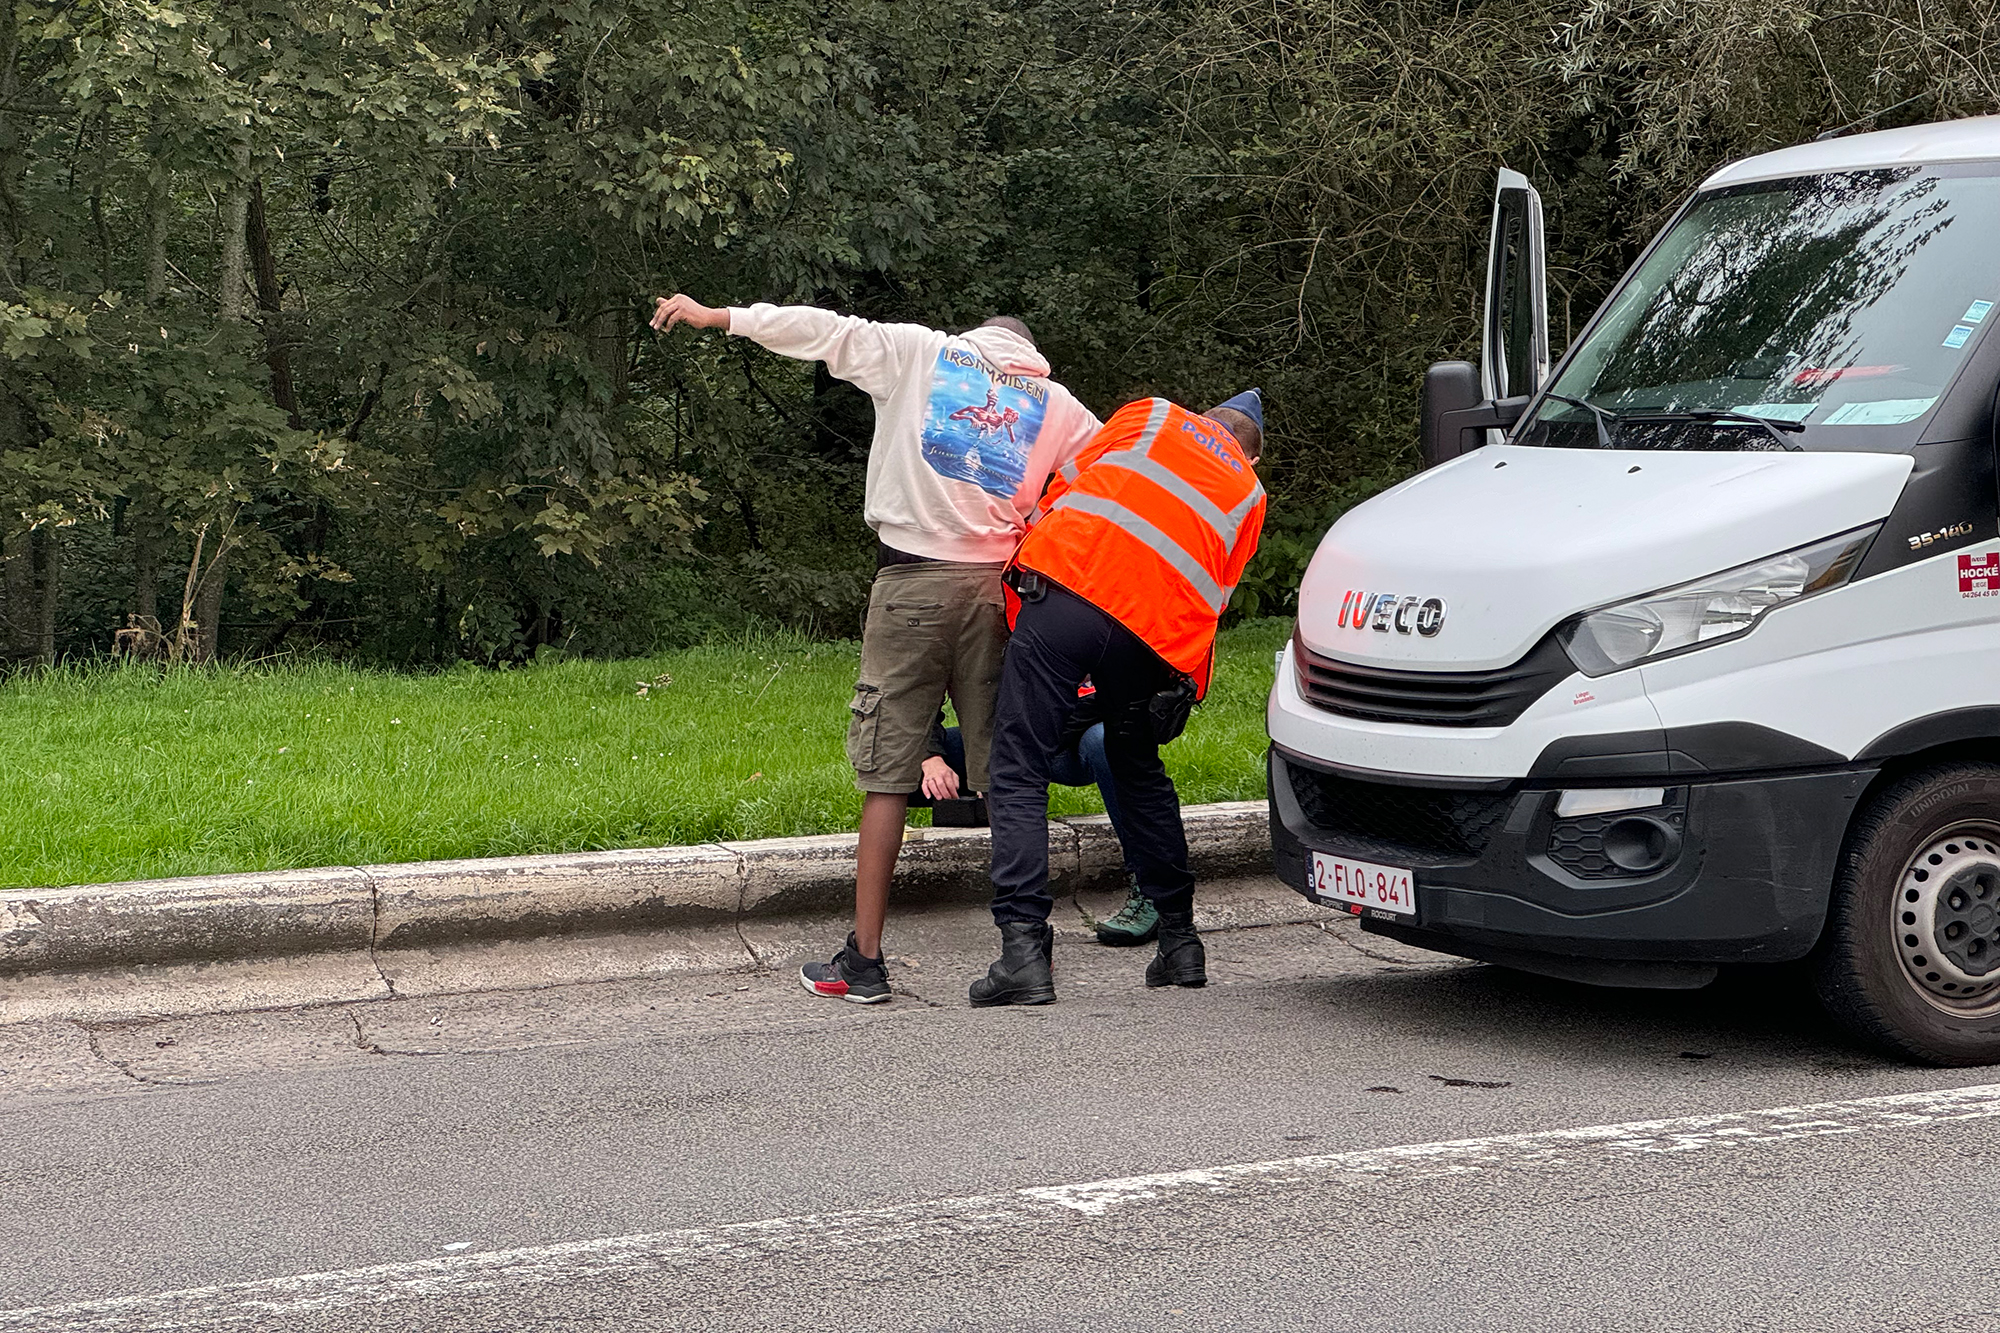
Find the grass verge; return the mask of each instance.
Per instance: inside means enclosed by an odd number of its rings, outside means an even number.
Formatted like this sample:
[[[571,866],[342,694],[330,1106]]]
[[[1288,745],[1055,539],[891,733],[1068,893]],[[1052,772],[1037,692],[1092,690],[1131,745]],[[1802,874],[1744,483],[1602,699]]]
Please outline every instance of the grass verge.
[[[163,674],[152,668],[73,669],[17,678],[0,689],[0,746],[9,757],[0,781],[0,889],[199,874],[655,845],[849,831],[859,811],[843,744],[858,645],[763,639],[612,663],[569,661],[498,673],[467,668],[421,677],[322,664]],[[1263,708],[1288,623],[1271,619],[1224,633],[1212,693],[1166,756],[1185,803],[1262,798]],[[1052,807],[1059,814],[1101,810],[1094,789],[1054,788]]]

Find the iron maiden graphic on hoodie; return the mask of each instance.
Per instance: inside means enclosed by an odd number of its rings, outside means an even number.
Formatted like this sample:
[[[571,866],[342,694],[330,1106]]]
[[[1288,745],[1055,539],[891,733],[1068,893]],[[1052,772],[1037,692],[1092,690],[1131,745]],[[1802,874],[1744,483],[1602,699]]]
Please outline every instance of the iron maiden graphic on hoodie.
[[[1032,341],[1004,327],[985,325],[954,335],[918,324],[874,322],[812,307],[761,304],[730,308],[730,331],[781,355],[823,362],[830,374],[867,392],[876,409],[868,456],[863,517],[882,542],[900,551],[936,560],[999,564],[1011,557],[1050,473],[1077,458],[1102,425],[1095,416],[1056,380]]]
[[[944,476],[976,485],[988,494],[1010,498],[1020,489],[1047,409],[1048,387],[1043,383],[1004,372],[967,347],[946,345],[938,354],[930,385],[928,406],[921,432],[922,456],[931,468]]]

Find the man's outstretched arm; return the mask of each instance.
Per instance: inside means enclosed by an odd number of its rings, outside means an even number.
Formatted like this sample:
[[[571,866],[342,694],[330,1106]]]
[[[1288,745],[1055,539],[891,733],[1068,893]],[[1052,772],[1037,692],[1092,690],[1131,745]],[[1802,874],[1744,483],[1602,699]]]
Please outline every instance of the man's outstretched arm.
[[[941,342],[943,336],[918,325],[877,323],[808,306],[779,306],[761,303],[747,307],[710,308],[681,293],[657,300],[651,327],[664,331],[682,323],[696,327],[719,329],[754,340],[772,352],[797,359],[824,361],[830,373],[879,398],[892,392],[912,355],[935,340]]]

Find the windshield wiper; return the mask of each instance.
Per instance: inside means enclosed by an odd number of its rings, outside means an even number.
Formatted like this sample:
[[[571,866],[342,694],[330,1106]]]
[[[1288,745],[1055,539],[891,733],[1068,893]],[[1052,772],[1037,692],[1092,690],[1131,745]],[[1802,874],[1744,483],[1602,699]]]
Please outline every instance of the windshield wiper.
[[[1785,439],[1780,432],[1801,433],[1807,428],[1803,422],[1772,418],[1732,409],[1648,410],[1615,412],[1581,398],[1549,391],[1547,398],[1585,409],[1592,414],[1596,426],[1599,448],[1615,448],[1612,428],[1631,422],[1698,422],[1703,423],[1738,422],[1760,426],[1784,449],[1800,452],[1803,447]]]
[[[1567,404],[1582,408],[1593,414],[1600,448],[1608,450],[1614,447],[1612,432],[1607,426],[1618,424],[1627,418],[1583,399],[1549,391],[1545,397]]]
[[[1754,424],[1763,428],[1781,448],[1792,451],[1802,451],[1802,446],[1787,440],[1780,432],[1801,433],[1807,428],[1803,422],[1772,418],[1732,409],[1691,409],[1630,412],[1619,416],[1620,421],[1731,423]]]

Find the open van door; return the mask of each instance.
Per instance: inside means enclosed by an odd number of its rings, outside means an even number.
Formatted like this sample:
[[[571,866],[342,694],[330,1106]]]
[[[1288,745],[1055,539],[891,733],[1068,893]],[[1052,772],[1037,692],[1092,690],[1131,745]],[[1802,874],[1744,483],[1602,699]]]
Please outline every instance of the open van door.
[[[1498,175],[1491,228],[1483,312],[1481,362],[1477,368],[1461,360],[1431,365],[1423,383],[1421,445],[1425,466],[1434,466],[1482,444],[1502,440],[1505,427],[1518,420],[1527,400],[1547,376],[1550,365],[1543,214],[1539,194],[1522,174],[1502,168]]]
[[[1485,294],[1481,362],[1482,397],[1496,401],[1533,394],[1547,375],[1550,360],[1546,294],[1543,211],[1539,195],[1522,174],[1504,168],[1499,172],[1491,228]]]

